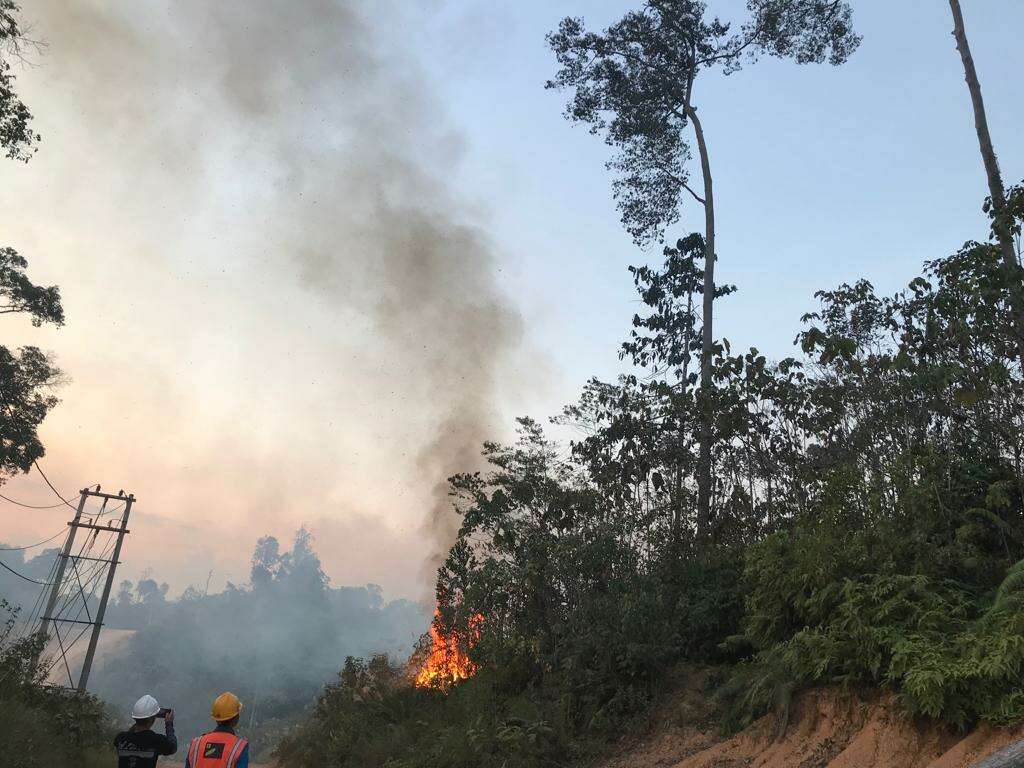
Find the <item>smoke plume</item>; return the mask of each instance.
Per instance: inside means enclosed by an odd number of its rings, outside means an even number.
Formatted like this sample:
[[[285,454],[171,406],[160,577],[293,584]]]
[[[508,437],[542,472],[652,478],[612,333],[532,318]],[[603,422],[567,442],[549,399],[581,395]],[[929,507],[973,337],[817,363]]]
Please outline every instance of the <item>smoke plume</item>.
[[[364,514],[400,520],[373,543],[320,541],[329,573],[337,571],[326,552],[334,546],[374,546],[398,558],[417,547],[396,509],[418,508],[433,538],[432,564],[451,543],[455,524],[444,489],[446,475],[475,467],[481,440],[494,435],[502,370],[520,343],[520,320],[496,282],[495,253],[478,217],[455,195],[450,178],[462,155],[461,138],[449,128],[426,71],[402,51],[425,10],[399,3],[346,0],[233,0],[141,3],[34,0],[23,8],[35,34],[49,43],[37,67],[18,76],[44,137],[38,156],[14,183],[15,246],[64,288],[70,325],[47,340],[72,378],[46,435],[55,472],[78,484],[98,470],[133,489],[156,520],[178,520],[192,532],[220,526],[263,532],[264,524],[310,522]],[[85,350],[74,352],[75,334],[89,335]],[[192,555],[208,552],[206,541],[192,542]],[[242,534],[241,552],[253,543]]]

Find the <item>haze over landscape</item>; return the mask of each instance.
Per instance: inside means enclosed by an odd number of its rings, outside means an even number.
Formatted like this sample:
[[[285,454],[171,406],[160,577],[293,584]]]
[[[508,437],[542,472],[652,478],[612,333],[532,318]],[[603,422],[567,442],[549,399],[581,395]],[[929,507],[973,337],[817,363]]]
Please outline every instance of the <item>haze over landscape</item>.
[[[306,768],[1015,768],[1024,760],[1024,111],[1024,5],[1018,0],[533,0],[498,4],[477,0],[0,0],[0,765],[156,768]]]
[[[244,582],[255,539],[308,526],[333,584],[380,583],[388,596],[428,597],[432,557],[451,537],[450,521],[429,525],[443,476],[472,465],[482,439],[506,436],[517,413],[544,417],[575,397],[587,376],[624,369],[614,352],[636,308],[625,264],[658,259],[658,249],[639,253],[618,225],[609,196],[604,147],[561,119],[562,97],[541,89],[552,68],[542,35],[579,7],[537,1],[508,6],[474,2],[248,4],[47,2],[25,3],[24,15],[46,46],[16,73],[44,142],[31,164],[5,164],[0,212],[6,241],[29,257],[37,282],[61,285],[69,323],[60,330],[4,319],[7,340],[51,349],[67,376],[61,403],[43,423],[44,469],[66,494],[90,482],[130,489],[140,498],[119,577],[156,573],[178,593],[189,584]],[[863,48],[837,70],[767,61],[707,92],[702,108],[721,158],[717,171],[723,280],[740,285],[720,326],[737,347],[756,342],[773,358],[785,355],[814,290],[865,273],[884,293],[906,282],[923,260],[951,251],[985,226],[978,202],[986,193],[943,4],[869,2],[856,9]],[[1024,109],[1013,74],[1024,70],[1024,51],[1016,44],[1024,8],[1007,0],[971,21],[988,100],[1001,106],[989,117],[1005,168],[1021,168]],[[4,508],[0,540],[37,541],[61,527],[66,513]],[[10,480],[3,493],[34,505],[54,500],[36,473]],[[630,4],[600,1],[582,10],[595,28],[619,17]]]

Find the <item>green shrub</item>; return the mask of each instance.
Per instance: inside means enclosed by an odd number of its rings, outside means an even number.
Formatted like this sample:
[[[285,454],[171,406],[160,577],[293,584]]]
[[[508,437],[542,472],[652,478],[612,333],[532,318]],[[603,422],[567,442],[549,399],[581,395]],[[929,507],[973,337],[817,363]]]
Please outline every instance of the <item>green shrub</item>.
[[[101,701],[91,695],[79,695],[46,686],[44,669],[37,660],[41,646],[40,640],[33,637],[14,639],[13,632],[17,611],[0,599],[0,611],[7,615],[0,629],[0,724],[0,753],[12,768],[48,768],[55,765],[73,765],[77,768],[108,765],[113,758],[112,740],[114,733],[111,721]]]
[[[733,701],[739,703],[747,718],[778,701],[780,692],[800,685],[826,683],[884,685],[898,692],[910,713],[922,714],[964,727],[982,720],[1009,724],[1024,716],[1024,560],[1009,569],[1001,585],[987,596],[960,582],[935,580],[923,575],[893,575],[869,574],[837,581],[801,573],[798,562],[815,562],[788,550],[806,544],[812,536],[790,537],[779,535],[752,553],[748,574],[752,587],[748,620],[749,639],[760,649],[755,658],[738,672],[732,686]],[[792,634],[783,640],[771,619],[786,615]],[[780,579],[779,562],[793,569]]]

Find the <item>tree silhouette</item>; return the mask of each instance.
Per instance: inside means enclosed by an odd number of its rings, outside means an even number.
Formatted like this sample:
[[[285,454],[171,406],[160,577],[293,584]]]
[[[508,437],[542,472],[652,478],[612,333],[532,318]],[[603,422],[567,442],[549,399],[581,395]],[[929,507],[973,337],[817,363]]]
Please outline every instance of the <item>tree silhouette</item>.
[[[852,28],[850,7],[846,2],[813,0],[747,0],[749,19],[736,31],[716,17],[709,17],[706,4],[700,0],[647,0],[639,10],[632,11],[601,33],[588,32],[581,18],[566,18],[547,39],[561,68],[546,87],[574,91],[566,111],[567,119],[587,124],[618,152],[607,164],[617,175],[612,187],[623,225],[639,246],[663,240],[665,229],[678,222],[685,193],[704,209],[704,279],[700,365],[701,440],[697,472],[698,498],[697,523],[699,539],[707,536],[711,519],[712,357],[715,352],[713,305],[715,294],[715,216],[713,182],[708,144],[694,95],[699,74],[716,68],[729,75],[763,54],[794,59],[797,63],[844,63],[861,41]],[[703,185],[701,194],[690,185],[687,163],[692,154],[686,137],[691,125],[699,156]]]

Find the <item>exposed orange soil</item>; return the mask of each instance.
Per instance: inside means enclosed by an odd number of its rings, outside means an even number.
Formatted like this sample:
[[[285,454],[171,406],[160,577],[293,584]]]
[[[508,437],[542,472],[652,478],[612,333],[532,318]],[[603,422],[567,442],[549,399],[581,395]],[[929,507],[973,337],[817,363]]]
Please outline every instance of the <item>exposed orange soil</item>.
[[[775,715],[766,716],[727,740],[716,736],[712,728],[686,724],[685,711],[644,742],[603,764],[602,768],[968,768],[1009,743],[1024,738],[1024,728],[998,729],[983,725],[967,733],[957,733],[933,724],[916,722],[905,716],[892,698],[866,703],[835,691],[813,691],[794,698],[784,733],[779,734],[781,723]],[[693,691],[686,691],[676,705],[685,709]]]

